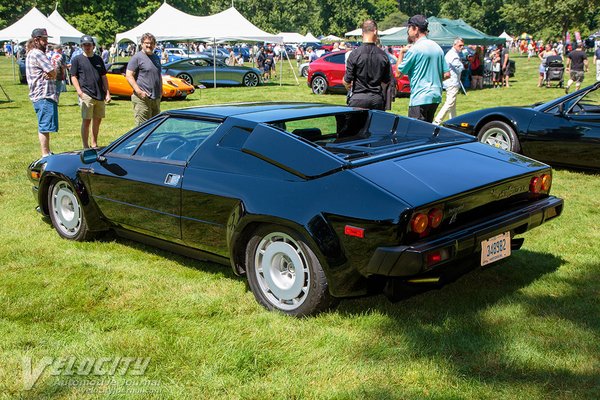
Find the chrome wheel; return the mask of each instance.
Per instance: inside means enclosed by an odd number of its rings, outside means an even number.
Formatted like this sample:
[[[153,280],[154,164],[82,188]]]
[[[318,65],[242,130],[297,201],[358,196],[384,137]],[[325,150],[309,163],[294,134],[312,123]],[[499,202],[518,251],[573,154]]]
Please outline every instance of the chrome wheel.
[[[511,138],[509,133],[502,129],[498,127],[494,127],[489,129],[482,133],[480,141],[482,142],[504,150],[511,150],[512,146]]]
[[[301,75],[304,77],[307,77],[308,75],[308,66],[304,66],[306,67],[303,67],[301,71]]]
[[[194,86],[193,85],[193,81],[191,76],[185,73],[181,73],[183,74],[179,74],[177,77],[183,80],[190,85]]]
[[[50,213],[55,227],[59,233],[68,238],[73,238],[79,234],[82,226],[82,210],[78,198],[66,181],[60,181],[53,186],[50,199]]]
[[[264,237],[259,243],[255,253],[255,274],[262,293],[268,302],[277,308],[283,310],[294,310],[304,303],[310,289],[310,274],[307,257],[297,241],[288,235],[280,232],[273,232]]]
[[[254,73],[248,73],[244,76],[243,81],[243,85],[247,87],[254,87],[258,85],[259,81],[259,77]]]
[[[320,95],[325,93],[327,89],[328,85],[326,80],[324,77],[318,76],[313,79],[311,87],[314,94]]]

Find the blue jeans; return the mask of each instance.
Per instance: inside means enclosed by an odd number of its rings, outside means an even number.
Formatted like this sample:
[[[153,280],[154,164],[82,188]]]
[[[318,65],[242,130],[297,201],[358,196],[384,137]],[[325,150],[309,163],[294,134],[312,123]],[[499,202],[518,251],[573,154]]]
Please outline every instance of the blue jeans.
[[[41,133],[58,132],[58,108],[57,103],[49,99],[45,98],[37,101],[33,103],[33,107],[36,113],[38,121],[38,132]]]

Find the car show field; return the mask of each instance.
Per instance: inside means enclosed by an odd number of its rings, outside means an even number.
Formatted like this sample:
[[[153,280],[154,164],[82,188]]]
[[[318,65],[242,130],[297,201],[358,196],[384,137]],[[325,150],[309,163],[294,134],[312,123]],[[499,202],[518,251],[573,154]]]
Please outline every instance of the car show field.
[[[2,362],[0,369],[0,393],[7,397],[80,399],[90,395],[86,384],[95,384],[95,397],[108,397],[112,386],[142,385],[147,398],[282,398],[323,399],[327,398],[420,399],[424,398],[565,399],[595,399],[600,391],[600,229],[600,176],[597,171],[557,168],[552,171],[552,195],[564,199],[563,215],[523,234],[525,245],[503,260],[478,268],[438,290],[429,290],[394,303],[379,295],[343,300],[336,309],[309,318],[295,318],[260,307],[247,283],[227,266],[197,260],[109,234],[96,241],[76,242],[61,238],[48,220],[37,214],[26,167],[39,157],[35,114],[9,58],[0,58],[0,83],[12,101],[0,102],[2,145],[0,149],[0,224],[0,327]],[[287,63],[271,81],[256,87],[226,87],[198,89],[183,100],[163,102],[162,110],[230,103],[270,101],[345,104],[345,95],[314,95],[303,79],[298,85]],[[538,61],[510,55],[519,66],[509,88],[478,90],[458,97],[458,115],[485,108],[526,105],[562,97],[562,89],[536,88]],[[24,389],[23,365],[29,360],[32,373],[50,358],[57,364],[87,359],[149,358],[144,375],[65,375],[65,367],[47,368],[29,391]],[[59,108],[59,133],[52,135],[51,148],[56,154],[80,149],[80,111],[71,86],[61,96]],[[98,140],[104,147],[134,127],[130,100],[115,98],[107,107]],[[201,233],[207,249],[222,246],[216,226],[209,225]],[[406,117],[408,98],[396,98],[392,112]],[[450,160],[431,167],[449,174],[458,165]],[[281,203],[297,203],[291,192],[276,193]],[[217,215],[223,211],[204,199],[197,204]],[[348,202],[351,192],[337,191],[338,203]],[[489,235],[497,247],[507,236]],[[118,398],[140,398],[124,391]],[[593,73],[587,73],[585,83],[592,83]]]

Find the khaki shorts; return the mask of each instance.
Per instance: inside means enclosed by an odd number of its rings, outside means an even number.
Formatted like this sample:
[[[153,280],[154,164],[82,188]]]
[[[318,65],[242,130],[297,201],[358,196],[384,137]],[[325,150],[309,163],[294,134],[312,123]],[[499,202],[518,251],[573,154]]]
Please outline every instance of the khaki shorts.
[[[105,117],[105,102],[102,100],[97,100],[84,93],[80,99],[79,103],[80,103],[82,119],[101,119]]]
[[[147,97],[143,99],[139,97],[135,94],[132,94],[131,101],[133,106],[134,114],[134,118],[136,125],[140,125],[147,120],[160,113],[160,107],[161,99],[151,99]]]
[[[575,71],[571,70],[570,73],[570,79],[577,83],[579,83],[583,82],[584,78],[584,71]]]

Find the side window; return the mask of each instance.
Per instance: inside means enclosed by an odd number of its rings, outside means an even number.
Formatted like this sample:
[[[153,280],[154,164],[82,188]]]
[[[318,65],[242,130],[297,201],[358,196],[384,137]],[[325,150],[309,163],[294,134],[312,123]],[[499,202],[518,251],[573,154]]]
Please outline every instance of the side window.
[[[582,97],[572,111],[576,113],[595,114],[600,113],[600,90],[591,90]]]
[[[344,64],[345,60],[344,54],[337,54],[327,58],[327,61],[338,64]]]
[[[219,122],[207,121],[177,117],[171,117],[154,130],[141,145],[135,153],[135,156],[158,159],[177,161],[186,161],[193,153],[203,141],[214,133],[220,124]]]
[[[156,120],[144,126],[137,131],[111,150],[111,153],[126,155],[132,155],[138,146],[148,134],[150,132],[161,122],[163,121],[161,118],[160,120]]]

